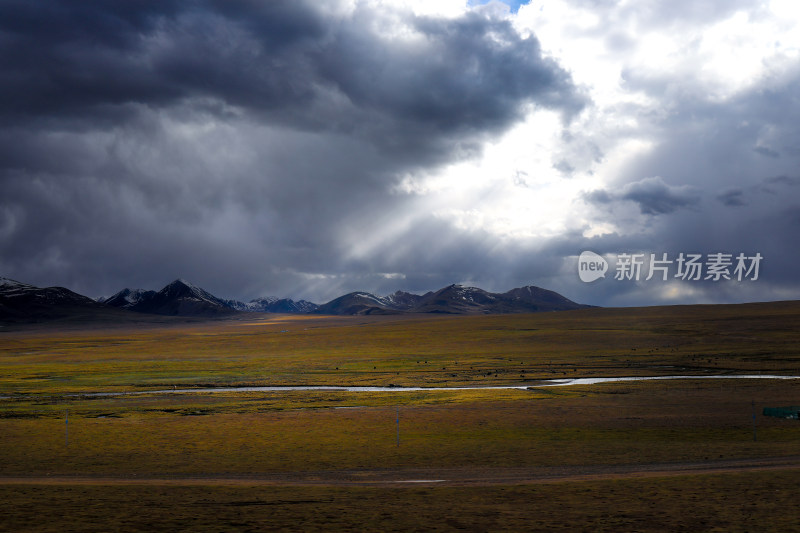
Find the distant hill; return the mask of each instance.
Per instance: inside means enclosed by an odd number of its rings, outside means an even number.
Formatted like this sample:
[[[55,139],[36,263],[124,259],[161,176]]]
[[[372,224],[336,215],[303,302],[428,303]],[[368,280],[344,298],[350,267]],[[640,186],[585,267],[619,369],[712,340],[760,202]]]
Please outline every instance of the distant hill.
[[[396,304],[389,299],[380,297],[364,292],[353,292],[348,294],[341,296],[325,304],[321,305],[316,309],[315,313],[322,314],[343,315],[378,314],[396,313],[408,308]]]
[[[513,289],[505,293],[499,295],[503,302],[504,302],[517,312],[540,312],[569,310],[581,308],[589,308],[594,306],[579,304],[568,299],[560,294],[553,291],[533,286],[524,286],[524,287]]]
[[[87,297],[78,294],[62,287],[54,287],[40,288],[13,280],[0,277],[0,319],[8,321],[33,321],[57,319],[79,314],[102,313],[104,306]]]
[[[475,287],[466,287],[454,284],[426,295],[413,310],[417,312],[457,314],[482,314],[494,312],[514,312],[509,309],[498,310],[498,306],[501,302],[500,296]]]

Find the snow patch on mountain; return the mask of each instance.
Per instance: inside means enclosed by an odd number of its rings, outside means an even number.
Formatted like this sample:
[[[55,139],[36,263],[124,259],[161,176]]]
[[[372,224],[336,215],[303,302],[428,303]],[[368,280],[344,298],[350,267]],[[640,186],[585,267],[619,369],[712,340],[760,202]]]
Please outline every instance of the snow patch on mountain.
[[[29,288],[33,289],[35,287],[4,277],[0,277],[0,288],[12,289],[13,288]]]

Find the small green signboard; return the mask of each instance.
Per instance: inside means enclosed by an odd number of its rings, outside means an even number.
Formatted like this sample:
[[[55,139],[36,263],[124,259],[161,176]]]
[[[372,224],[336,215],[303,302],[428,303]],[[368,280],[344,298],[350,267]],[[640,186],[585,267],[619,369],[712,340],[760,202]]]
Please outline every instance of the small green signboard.
[[[800,419],[800,406],[790,406],[788,407],[765,407],[762,412],[764,416],[770,416],[779,418],[792,419]]]

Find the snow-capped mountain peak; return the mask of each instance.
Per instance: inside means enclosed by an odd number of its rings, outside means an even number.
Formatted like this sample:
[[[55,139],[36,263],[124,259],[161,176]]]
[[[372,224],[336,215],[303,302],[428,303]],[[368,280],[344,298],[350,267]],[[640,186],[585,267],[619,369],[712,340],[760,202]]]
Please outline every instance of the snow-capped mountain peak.
[[[0,287],[8,289],[15,289],[32,288],[36,288],[30,285],[19,282],[15,280],[9,279],[11,278],[0,277]]]
[[[107,298],[98,299],[98,302],[115,307],[129,308],[148,298],[152,297],[156,292],[142,289],[134,289],[126,288]]]

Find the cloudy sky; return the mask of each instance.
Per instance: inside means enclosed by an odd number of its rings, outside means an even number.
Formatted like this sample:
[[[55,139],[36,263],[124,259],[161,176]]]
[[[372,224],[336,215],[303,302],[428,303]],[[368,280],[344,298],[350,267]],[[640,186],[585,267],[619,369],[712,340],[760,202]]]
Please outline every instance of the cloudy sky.
[[[221,297],[247,299],[270,294],[323,302],[350,290],[423,292],[459,282],[499,292],[529,284],[556,290],[579,302],[606,306],[800,299],[800,5],[794,0],[635,0],[534,0],[530,2],[333,0],[59,1],[0,0],[0,275],[41,286],[61,285],[91,296],[108,295],[126,286],[156,289],[181,276]],[[730,280],[676,278],[679,254],[699,254],[707,270],[713,253],[731,254]],[[652,254],[674,262],[652,279],[615,279],[620,254]],[[586,284],[578,276],[578,255],[589,249],[610,263],[606,277]],[[752,257],[760,253],[758,280],[733,276],[737,256]]]

